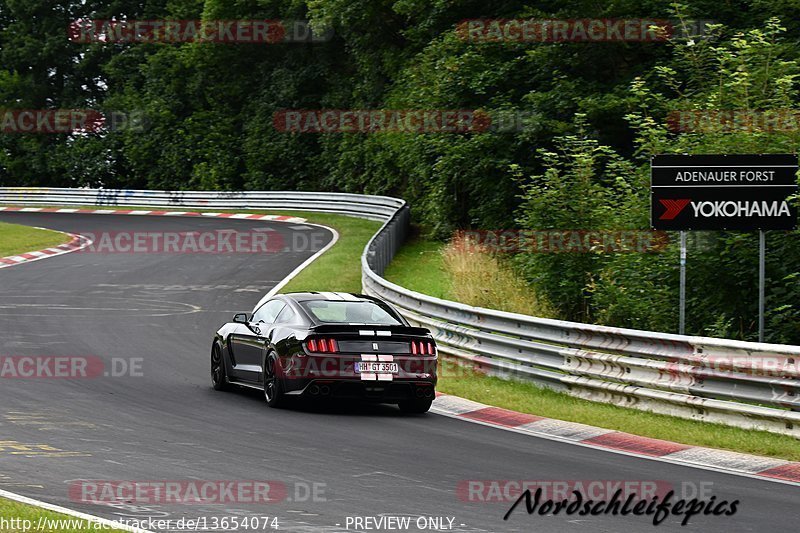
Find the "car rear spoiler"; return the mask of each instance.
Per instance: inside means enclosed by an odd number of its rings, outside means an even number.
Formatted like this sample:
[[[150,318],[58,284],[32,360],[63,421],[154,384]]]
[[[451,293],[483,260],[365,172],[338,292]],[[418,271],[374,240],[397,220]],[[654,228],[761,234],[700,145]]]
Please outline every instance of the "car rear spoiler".
[[[382,325],[340,324],[322,324],[310,328],[310,333],[317,334],[343,334],[358,335],[366,337],[390,337],[385,333],[380,332],[390,332],[392,336],[418,336],[429,337],[430,331],[425,328],[399,325],[393,326]]]

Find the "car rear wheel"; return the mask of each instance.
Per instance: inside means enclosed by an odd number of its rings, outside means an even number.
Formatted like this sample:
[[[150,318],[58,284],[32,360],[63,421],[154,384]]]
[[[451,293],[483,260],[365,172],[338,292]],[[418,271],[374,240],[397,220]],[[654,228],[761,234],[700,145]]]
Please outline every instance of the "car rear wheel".
[[[401,411],[405,413],[414,414],[420,414],[428,412],[432,404],[432,399],[415,399],[402,402],[398,404]]]
[[[211,360],[211,368],[212,386],[214,390],[221,391],[229,390],[230,386],[228,382],[221,350],[219,344],[215,343],[212,349]]]
[[[283,384],[278,372],[279,364],[277,358],[274,353],[270,353],[267,357],[265,361],[263,373],[263,384],[265,400],[270,407],[277,408],[284,405],[285,401]]]

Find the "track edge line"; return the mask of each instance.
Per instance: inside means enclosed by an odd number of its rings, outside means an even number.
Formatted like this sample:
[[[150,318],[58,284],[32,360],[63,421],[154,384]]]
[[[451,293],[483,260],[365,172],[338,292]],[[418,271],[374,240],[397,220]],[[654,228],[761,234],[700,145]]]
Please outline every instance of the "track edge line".
[[[155,533],[155,532],[131,526],[85,513],[77,511],[31,498],[0,489],[0,497],[2,497],[16,502],[33,506],[54,512],[110,527],[114,529],[125,531],[132,533]]]

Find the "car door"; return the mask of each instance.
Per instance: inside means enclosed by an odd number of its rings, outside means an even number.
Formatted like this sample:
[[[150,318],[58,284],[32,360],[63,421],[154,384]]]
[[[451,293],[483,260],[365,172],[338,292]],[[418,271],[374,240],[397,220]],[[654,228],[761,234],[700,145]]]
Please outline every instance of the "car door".
[[[232,334],[230,338],[230,343],[236,365],[232,368],[236,379],[253,383],[259,383],[265,347],[267,331],[273,323],[286,304],[281,299],[273,299],[265,303],[255,311],[249,322]]]

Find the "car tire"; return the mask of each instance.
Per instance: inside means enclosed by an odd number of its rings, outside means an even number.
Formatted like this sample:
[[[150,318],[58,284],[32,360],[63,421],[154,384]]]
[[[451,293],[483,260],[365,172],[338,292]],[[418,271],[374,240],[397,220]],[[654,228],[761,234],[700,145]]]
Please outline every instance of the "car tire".
[[[281,377],[277,375],[276,370],[279,366],[278,359],[274,352],[270,352],[265,360],[263,371],[263,385],[265,401],[269,407],[274,408],[282,407],[285,403],[284,387]]]
[[[221,391],[226,391],[230,389],[230,385],[228,380],[221,348],[217,342],[213,344],[211,356],[211,370],[212,386],[214,390]]]
[[[401,401],[398,405],[402,412],[410,414],[422,414],[428,412],[432,404],[433,399],[415,399],[402,402]]]

